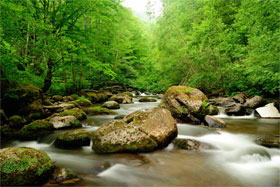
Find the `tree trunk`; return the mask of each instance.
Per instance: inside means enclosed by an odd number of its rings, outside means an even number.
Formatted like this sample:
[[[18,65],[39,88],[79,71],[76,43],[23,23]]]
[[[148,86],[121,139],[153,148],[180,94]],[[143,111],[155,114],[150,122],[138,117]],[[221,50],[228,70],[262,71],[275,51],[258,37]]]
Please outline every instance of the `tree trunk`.
[[[47,65],[47,74],[44,80],[44,85],[42,89],[43,92],[47,92],[48,91],[50,87],[52,82],[51,83],[52,75],[52,70],[53,62],[51,58],[49,58]]]

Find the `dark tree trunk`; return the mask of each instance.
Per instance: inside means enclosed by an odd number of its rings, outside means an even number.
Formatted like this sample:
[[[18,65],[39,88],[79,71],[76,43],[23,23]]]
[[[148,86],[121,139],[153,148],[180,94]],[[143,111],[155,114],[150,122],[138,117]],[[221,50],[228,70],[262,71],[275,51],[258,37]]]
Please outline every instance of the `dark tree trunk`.
[[[53,62],[51,58],[50,58],[47,64],[47,69],[48,67],[47,72],[47,74],[44,81],[44,85],[42,89],[43,92],[47,92],[49,89],[51,85],[52,74],[52,70]]]

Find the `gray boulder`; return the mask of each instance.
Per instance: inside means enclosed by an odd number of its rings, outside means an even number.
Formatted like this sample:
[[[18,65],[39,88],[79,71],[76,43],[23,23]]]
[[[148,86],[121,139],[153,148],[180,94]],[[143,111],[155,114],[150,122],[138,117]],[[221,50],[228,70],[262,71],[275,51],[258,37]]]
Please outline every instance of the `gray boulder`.
[[[153,109],[143,111],[143,110],[134,112],[125,117],[123,121],[117,120],[111,121],[102,125],[94,134],[93,138],[93,142],[92,149],[97,153],[105,153],[128,152],[148,152],[167,146],[177,135],[177,127],[175,121],[168,110],[164,109],[157,108]]]
[[[205,121],[206,121],[209,127],[219,128],[223,128],[226,127],[226,124],[223,120],[213,116],[207,115],[205,117]]]

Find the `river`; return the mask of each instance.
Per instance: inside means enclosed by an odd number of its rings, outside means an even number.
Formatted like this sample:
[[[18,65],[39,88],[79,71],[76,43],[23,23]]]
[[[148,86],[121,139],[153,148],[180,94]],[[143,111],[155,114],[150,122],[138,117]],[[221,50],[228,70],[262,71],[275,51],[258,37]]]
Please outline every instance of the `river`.
[[[198,151],[190,151],[174,148],[173,144],[171,144],[163,150],[159,150],[151,153],[135,154],[113,154],[99,155],[94,153],[90,146],[72,150],[66,150],[55,148],[52,144],[56,137],[67,130],[58,130],[48,136],[40,138],[38,141],[11,141],[4,145],[4,147],[32,147],[37,149],[46,151],[51,158],[58,166],[68,168],[79,176],[82,180],[74,185],[79,186],[279,186],[280,180],[280,149],[267,148],[256,144],[254,141],[257,135],[279,135],[279,119],[258,119],[253,116],[235,117],[230,117],[223,114],[217,115],[227,122],[228,126],[226,129],[218,130],[209,129],[199,126],[178,123],[178,138],[189,138],[210,144],[215,148]],[[83,122],[83,129],[90,131],[95,131],[99,126],[105,122],[113,119],[117,115],[99,115],[97,116],[88,116],[88,119]],[[118,114],[124,115],[140,109],[154,108],[159,104],[160,100],[153,103],[139,103],[138,99],[134,99],[134,104],[126,104],[121,105],[121,109],[115,110]]]

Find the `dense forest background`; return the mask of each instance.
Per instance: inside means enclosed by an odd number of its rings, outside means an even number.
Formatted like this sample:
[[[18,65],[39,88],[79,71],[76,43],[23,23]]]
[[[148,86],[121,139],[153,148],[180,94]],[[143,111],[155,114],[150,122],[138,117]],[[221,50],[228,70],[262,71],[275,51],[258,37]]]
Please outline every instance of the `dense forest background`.
[[[247,90],[248,94],[275,95],[279,94],[280,68],[279,64],[280,38],[280,0],[162,0],[163,6],[163,12],[156,22],[145,22],[135,17],[130,10],[122,6],[120,0],[0,0],[0,32],[1,90],[2,96],[12,94],[11,89],[23,84],[32,84],[51,94],[66,94],[73,93],[83,88],[98,89],[110,82],[121,82],[142,90],[147,90],[158,93],[163,92],[172,85],[180,84],[196,87],[207,93],[211,93],[219,90],[228,95]]]

